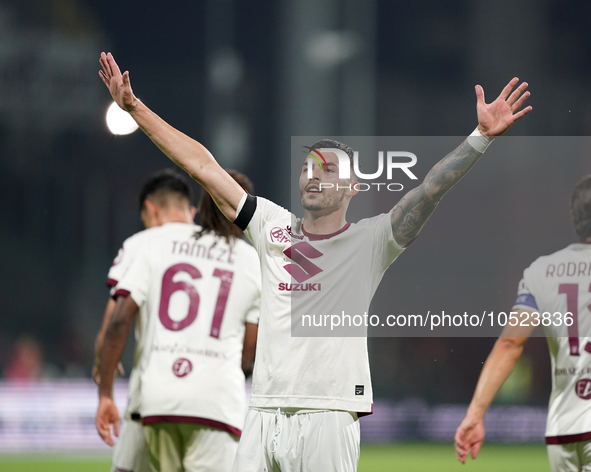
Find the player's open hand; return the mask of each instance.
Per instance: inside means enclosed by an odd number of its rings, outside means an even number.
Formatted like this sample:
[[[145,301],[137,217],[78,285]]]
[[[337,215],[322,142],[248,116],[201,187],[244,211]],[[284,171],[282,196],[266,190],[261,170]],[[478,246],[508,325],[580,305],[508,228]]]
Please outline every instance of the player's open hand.
[[[122,74],[111,53],[106,54],[102,51],[99,61],[103,70],[98,72],[102,80],[108,88],[113,99],[120,107],[126,111],[130,111],[136,108],[139,101],[134,95],[131,88],[129,76],[128,70]]]
[[[476,459],[485,436],[485,430],[482,420],[475,420],[467,416],[462,422],[456,431],[455,440],[455,450],[458,460],[463,464],[465,464],[468,453],[472,450],[471,455],[472,459]]]
[[[109,445],[113,447],[114,443],[111,433],[111,425],[113,425],[113,431],[115,436],[118,437],[119,435],[120,419],[118,410],[112,398],[105,397],[101,397],[96,417],[96,424],[97,430],[102,439]]]
[[[515,76],[505,87],[497,98],[489,104],[485,103],[484,93],[483,89],[480,85],[476,85],[475,89],[477,98],[477,105],[478,129],[483,136],[498,136],[502,134],[516,121],[527,114],[532,110],[531,105],[520,110],[521,107],[530,95],[530,92],[525,90],[528,86],[527,82],[522,82],[514,91],[513,89],[520,80]]]

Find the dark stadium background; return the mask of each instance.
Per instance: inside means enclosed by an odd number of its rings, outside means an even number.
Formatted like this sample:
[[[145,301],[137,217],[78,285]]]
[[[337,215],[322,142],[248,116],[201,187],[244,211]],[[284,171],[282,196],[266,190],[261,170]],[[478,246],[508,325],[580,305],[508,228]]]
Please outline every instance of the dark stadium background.
[[[112,51],[121,66],[130,71],[134,92],[169,123],[206,144],[223,164],[249,173],[259,194],[289,207],[289,148],[291,135],[354,135],[465,136],[476,126],[474,84],[481,83],[490,101],[513,75],[529,81],[534,112],[508,132],[513,136],[587,136],[591,131],[591,3],[580,0],[420,1],[291,0],[164,2],[124,2],[112,0],[0,0],[0,307],[0,374],[5,375],[17,343],[27,338],[41,347],[44,377],[89,377],[93,359],[93,342],[101,320],[107,296],[104,277],[123,239],[141,229],[136,196],[143,181],[155,170],[171,165],[141,132],[121,137],[111,135],[103,122],[110,97],[97,76],[99,52]],[[429,259],[437,257],[437,249],[421,255],[420,240],[436,241],[442,252],[459,236],[486,271],[473,274],[471,286],[448,286],[459,297],[485,283],[499,287],[496,307],[509,309],[521,271],[539,255],[559,249],[574,239],[568,225],[567,204],[573,177],[591,171],[587,156],[559,156],[563,187],[554,207],[561,220],[520,236],[511,248],[521,256],[515,260],[491,241],[470,239],[470,223],[493,214],[497,225],[520,219],[520,214],[543,215],[535,192],[515,192],[513,205],[502,186],[480,197],[472,213],[450,216],[446,230],[432,235],[428,224],[411,256],[407,277],[446,281],[450,273],[475,269],[463,266],[461,253],[444,274],[429,269]],[[430,403],[468,403],[481,366],[495,339],[378,338],[369,340],[376,397],[398,401],[416,397]],[[550,386],[549,361],[544,339],[532,339],[525,348],[532,380],[523,394],[509,400],[543,406],[547,401]],[[537,170],[548,163],[531,161],[531,177],[540,192],[554,182],[535,183]],[[472,172],[487,175],[484,161]]]

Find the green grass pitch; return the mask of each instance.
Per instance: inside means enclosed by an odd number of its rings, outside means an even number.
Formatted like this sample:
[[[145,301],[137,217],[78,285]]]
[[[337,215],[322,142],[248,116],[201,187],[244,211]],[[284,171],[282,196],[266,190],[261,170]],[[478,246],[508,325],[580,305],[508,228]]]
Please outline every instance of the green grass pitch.
[[[419,444],[398,443],[393,445],[375,446],[362,446],[361,458],[358,472],[386,472],[393,471],[416,472],[497,472],[517,470],[521,472],[550,472],[544,444],[526,445],[484,444],[479,456],[475,461],[469,459],[464,467],[455,459],[452,444],[417,443]],[[55,456],[0,456],[0,472],[110,472],[110,461],[106,459],[88,458],[71,458]]]
[[[492,472],[514,471],[525,472],[550,472],[546,451],[546,446],[542,444],[510,445],[496,444],[484,444],[476,460],[468,459],[465,465],[457,461],[452,444],[428,443],[410,444],[402,443],[392,445],[382,446],[362,446],[358,472],[402,471],[407,472]]]

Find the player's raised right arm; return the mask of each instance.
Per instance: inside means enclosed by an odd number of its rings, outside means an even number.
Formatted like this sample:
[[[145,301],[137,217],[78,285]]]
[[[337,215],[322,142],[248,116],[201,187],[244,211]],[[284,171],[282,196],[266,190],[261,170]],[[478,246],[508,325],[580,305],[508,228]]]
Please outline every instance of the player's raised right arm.
[[[131,88],[128,70],[122,74],[111,53],[101,53],[100,62],[102,69],[99,73],[103,81],[108,88],[114,101],[123,109],[127,110],[147,136],[176,164],[184,170],[210,194],[218,207],[230,221],[234,221],[236,217],[236,209],[245,192],[240,186],[217,162],[209,151],[201,144],[168,124],[135,97]]]

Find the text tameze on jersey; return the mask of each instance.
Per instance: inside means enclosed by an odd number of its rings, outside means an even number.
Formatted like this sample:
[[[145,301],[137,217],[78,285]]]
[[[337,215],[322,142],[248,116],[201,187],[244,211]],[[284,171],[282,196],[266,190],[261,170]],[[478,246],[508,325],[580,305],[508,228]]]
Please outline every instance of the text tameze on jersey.
[[[234,263],[232,246],[225,248],[221,245],[217,245],[215,240],[211,245],[205,245],[197,241],[172,241],[172,254],[183,254],[188,256],[232,264]]]

